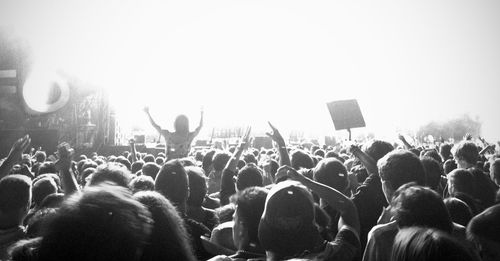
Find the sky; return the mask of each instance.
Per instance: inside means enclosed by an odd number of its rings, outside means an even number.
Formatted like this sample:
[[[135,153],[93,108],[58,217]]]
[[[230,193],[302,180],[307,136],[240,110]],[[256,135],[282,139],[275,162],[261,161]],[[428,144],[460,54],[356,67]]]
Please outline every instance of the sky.
[[[267,130],[267,120],[286,132],[294,129],[317,135],[336,134],[326,106],[327,102],[345,99],[358,99],[367,126],[353,132],[370,131],[381,137],[395,137],[398,132],[413,129],[430,121],[442,121],[465,114],[480,118],[483,123],[483,136],[493,141],[500,140],[500,124],[495,114],[500,91],[500,1],[465,0],[443,1],[279,1],[275,0],[153,1],[118,0],[104,1],[48,0],[44,1],[0,0],[0,28],[29,41],[33,52],[35,68],[55,68],[104,88],[110,94],[111,102],[124,125],[139,125],[152,132],[141,109],[146,105],[162,127],[172,129],[175,116],[181,112],[189,116],[192,128],[198,123],[200,107],[205,110],[205,126],[201,135],[209,135],[213,127],[253,126],[256,131]]]

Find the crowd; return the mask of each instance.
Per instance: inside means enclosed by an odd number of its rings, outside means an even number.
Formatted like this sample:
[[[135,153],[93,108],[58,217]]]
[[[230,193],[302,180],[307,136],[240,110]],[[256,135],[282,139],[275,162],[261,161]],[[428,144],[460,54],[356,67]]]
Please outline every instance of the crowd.
[[[30,136],[22,137],[13,144],[9,154],[0,164],[0,260],[299,260],[361,260],[365,261],[460,260],[500,260],[500,209],[498,187],[500,183],[500,163],[495,146],[469,135],[458,143],[409,144],[402,135],[398,141],[367,140],[360,144],[332,147],[307,144],[294,146],[287,144],[277,128],[270,124],[269,136],[273,141],[274,149],[252,148],[251,128],[246,131],[238,145],[221,149],[193,149],[190,145],[203,123],[203,113],[201,123],[194,132],[189,132],[188,118],[180,117],[174,132],[164,131],[150,118],[152,124],[168,141],[166,152],[155,155],[137,151],[134,142],[130,141],[130,150],[117,155],[76,155],[69,144],[61,143],[56,154],[47,156],[42,150],[25,154],[30,145]]]

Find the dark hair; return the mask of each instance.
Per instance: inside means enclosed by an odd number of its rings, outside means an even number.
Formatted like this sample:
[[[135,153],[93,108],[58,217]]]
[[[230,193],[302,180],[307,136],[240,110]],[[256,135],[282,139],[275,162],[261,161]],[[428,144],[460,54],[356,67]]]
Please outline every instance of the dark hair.
[[[182,114],[177,116],[174,122],[174,126],[175,132],[183,132],[181,133],[187,132],[185,133],[189,132],[189,121],[187,116]]]
[[[445,175],[449,173],[458,167],[456,163],[453,159],[449,159],[445,161],[443,165]]]
[[[220,200],[221,207],[229,203],[230,196],[231,196],[236,193],[236,190],[235,185],[233,180],[234,174],[233,172],[229,171],[223,171],[221,178]]]
[[[137,255],[144,246],[150,234],[151,224],[150,214],[144,206],[133,199],[130,192],[122,187],[102,184],[94,187],[88,187],[81,193],[75,193],[67,199],[56,215],[48,222],[47,229],[43,231],[43,239],[39,251],[39,260],[138,260]]]
[[[296,149],[298,150],[296,150],[292,151],[290,155],[291,164],[294,169],[298,170],[302,168],[310,169],[314,167],[314,163],[312,159],[305,151]]]
[[[175,208],[167,199],[160,194],[152,191],[142,191],[135,194],[134,198],[148,208],[151,214],[154,224],[151,235],[149,244],[144,249],[142,256],[141,261],[154,260],[195,260],[184,222]]]
[[[213,149],[205,153],[202,160],[202,167],[207,175],[210,171],[210,167],[212,166],[213,160],[212,160],[214,155],[216,152],[216,150],[213,150]]]
[[[46,154],[45,151],[37,151],[34,156],[36,160],[36,161],[41,163],[45,162],[46,158]]]
[[[373,158],[376,162],[383,157],[388,153],[394,150],[394,147],[388,142],[380,140],[371,140],[364,144],[363,149],[363,151]]]
[[[395,192],[391,201],[391,205],[393,209],[395,219],[399,227],[421,226],[434,228],[451,233],[453,228],[452,222],[448,212],[439,194],[431,189],[409,183],[402,186]]]
[[[149,176],[154,180],[156,179],[157,175],[160,170],[160,166],[158,164],[151,162],[147,162],[149,163],[145,163],[142,168],[142,174],[148,176]]]
[[[318,182],[333,188],[342,192],[344,192],[348,185],[348,180],[347,171],[345,167],[341,162],[334,158],[325,158],[318,163],[314,170],[314,180]]]
[[[423,166],[426,173],[426,185],[430,187],[432,189],[436,191],[437,191],[438,188],[441,181],[441,176],[443,175],[442,170],[438,161],[437,161],[433,158],[425,156],[421,158],[421,162]]]
[[[142,170],[142,168],[145,163],[144,161],[140,160],[138,161],[134,161],[136,162],[132,163],[131,167],[131,171],[134,175],[135,174],[140,170]]]
[[[250,242],[253,243],[259,244],[258,233],[258,229],[260,221],[264,208],[268,190],[260,187],[248,187],[236,194],[235,193],[234,200],[237,209],[236,213],[240,221],[244,223],[244,225],[247,229],[248,234]]]
[[[425,171],[418,157],[414,154],[408,151],[402,150],[395,150],[387,154],[378,161],[378,166],[380,177],[382,180],[390,182],[390,184],[395,191],[400,186],[409,182],[415,182],[419,185],[425,185],[426,183]]]
[[[249,163],[238,172],[236,183],[236,186],[239,191],[243,190],[246,188],[256,186],[262,187],[263,185],[263,179],[262,175],[260,171],[256,165],[252,163]]]
[[[320,156],[322,158],[326,157],[325,156],[325,151],[321,149],[319,149],[319,148],[312,153],[316,156]]]
[[[55,167],[54,162],[47,161],[49,162],[45,162],[41,163],[38,169],[37,176],[48,173],[57,173],[57,171]]]
[[[423,261],[428,260],[451,261],[479,261],[467,248],[458,241],[449,235],[438,230],[430,228],[412,227],[409,228],[401,229],[395,237],[391,255],[391,261]]]
[[[65,198],[63,193],[54,193],[49,195],[44,198],[40,205],[40,208],[59,208],[62,204]]]
[[[27,210],[30,205],[31,201],[31,193],[32,181],[28,177],[21,175],[16,174],[14,175],[10,175],[5,177],[0,180],[0,213],[8,214],[23,208]]]
[[[187,205],[192,206],[201,207],[208,190],[206,181],[206,177],[204,173],[202,168],[198,167],[190,166],[185,168],[188,175],[189,181],[189,196],[187,200]]]
[[[38,210],[29,218],[27,226],[27,237],[29,238],[33,238],[41,236],[41,233],[47,224],[47,220],[54,216],[57,212],[58,211],[54,208],[42,208]]]
[[[33,183],[32,192],[33,200],[32,198],[33,203],[37,206],[40,206],[41,203],[45,197],[49,195],[57,192],[57,186],[55,182],[52,178],[48,177],[45,177],[40,179]]]
[[[154,189],[155,183],[153,179],[149,176],[142,175],[133,178],[129,185],[129,187],[133,193],[136,193],[140,191],[153,191]]]
[[[129,160],[122,156],[121,156],[117,157],[117,158],[115,162],[119,163],[126,167],[129,170],[131,170],[131,164]]]
[[[439,163],[442,163],[442,159],[438,152],[435,150],[430,150],[425,152],[424,152],[422,156],[423,157],[429,157],[435,160]]]
[[[481,170],[476,168],[469,168],[470,172],[471,172],[474,179],[474,191],[472,195],[475,199],[479,200],[483,209],[489,207],[493,205],[495,201],[496,192],[498,188],[494,182],[490,178],[490,177]]]
[[[155,162],[156,164],[161,165],[165,163],[165,159],[166,158],[162,157],[159,156],[155,158]]]
[[[442,159],[442,161],[446,161],[446,160],[454,158],[453,157],[451,151],[452,146],[449,144],[443,144],[440,146],[439,153]]]
[[[144,162],[146,163],[151,162],[155,162],[155,159],[153,155],[151,154],[147,154],[143,159]]]
[[[111,181],[117,185],[127,188],[131,178],[133,177],[130,171],[121,165],[116,163],[107,163],[97,167],[96,171],[93,174],[89,182],[89,186],[94,186],[99,184],[103,182]]]
[[[454,157],[460,160],[463,160],[468,163],[471,164],[475,165],[479,157],[479,153],[478,148],[474,142],[470,141],[463,141],[459,143],[454,147]]]
[[[189,193],[188,177],[186,172],[184,168],[178,159],[167,161],[161,169],[156,178],[155,183],[155,190],[160,193],[172,202],[176,206],[186,203]]]
[[[457,198],[453,197],[449,198],[444,199],[444,203],[448,211],[453,222],[454,222],[463,226],[467,226],[468,222],[472,219],[473,215],[471,208],[463,201]]]
[[[243,160],[244,160],[246,164],[252,163],[257,164],[257,160],[255,155],[252,153],[247,153],[243,155]]]
[[[448,174],[449,190],[452,186],[453,190],[453,193],[449,193],[453,195],[453,194],[459,192],[464,193],[470,196],[474,196],[474,178],[472,174],[469,170],[465,169],[456,169],[451,172]]]
[[[490,172],[490,177],[492,180],[497,182],[500,183],[500,158],[497,158],[490,166],[489,170]]]
[[[230,160],[231,156],[229,153],[222,151],[218,151],[213,157],[212,164],[213,162],[213,169],[216,171],[222,171],[226,165],[229,160]]]

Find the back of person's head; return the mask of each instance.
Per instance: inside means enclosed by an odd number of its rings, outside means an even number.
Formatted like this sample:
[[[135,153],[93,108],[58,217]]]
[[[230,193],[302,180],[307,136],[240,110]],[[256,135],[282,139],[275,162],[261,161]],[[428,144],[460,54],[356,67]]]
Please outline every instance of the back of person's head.
[[[43,229],[46,227],[47,221],[57,213],[57,209],[55,208],[41,208],[35,212],[29,219],[26,228],[26,232],[27,232],[26,236],[29,238],[34,238],[42,236],[41,234]]]
[[[196,166],[196,162],[190,157],[186,157],[182,158],[179,158],[180,163],[185,167],[192,166]]]
[[[97,167],[95,172],[93,173],[88,185],[93,186],[100,184],[104,182],[112,182],[120,186],[127,188],[130,181],[132,177],[132,175],[129,170],[124,167],[123,165],[115,163],[106,163],[108,164],[101,165]]]
[[[244,160],[246,164],[253,163],[253,164],[257,164],[257,160],[255,155],[252,153],[245,153],[243,156],[243,160]]]
[[[37,176],[48,173],[57,173],[57,171],[55,167],[54,162],[46,161],[40,165],[38,169]]]
[[[202,168],[198,167],[190,166],[185,168],[188,175],[189,183],[189,196],[187,201],[187,205],[197,207],[201,207],[208,190],[207,185],[206,177],[204,173]]]
[[[317,156],[321,156],[319,157],[324,158],[326,153],[325,152],[324,150],[318,148],[318,149],[313,152],[314,155]]]
[[[32,191],[32,199],[33,203],[37,206],[40,206],[41,202],[45,199],[45,197],[49,195],[57,192],[57,185],[53,179],[49,177],[45,177],[40,179],[39,179],[35,182],[33,182]]]
[[[142,168],[142,174],[148,176],[149,176],[154,180],[155,180],[157,175],[160,170],[160,166],[155,163],[151,162],[147,162],[149,163],[145,163]]]
[[[499,260],[500,256],[500,206],[498,204],[487,209],[481,213],[472,218],[467,227],[467,238],[474,243],[475,243],[480,251],[480,254],[483,261],[488,261]]]
[[[429,157],[437,161],[438,163],[442,163],[442,159],[438,152],[435,150],[428,150],[423,153],[422,157]]]
[[[140,176],[134,177],[131,181],[129,185],[129,187],[133,193],[136,193],[140,191],[153,191],[155,183],[153,179],[149,176],[142,175]]]
[[[82,192],[74,194],[66,200],[55,216],[51,219],[43,233],[43,239],[39,251],[39,260],[139,260],[142,250],[149,238],[152,224],[149,211],[141,204],[132,198],[131,193],[123,187],[103,184],[98,186],[88,187]]]
[[[387,154],[378,161],[378,166],[380,178],[383,182],[383,188],[385,189],[386,199],[390,202],[391,191],[386,191],[389,190],[395,191],[404,184],[411,182],[416,182],[417,184],[422,186],[426,184],[425,170],[419,158],[411,152],[403,150],[395,150]]]
[[[177,116],[174,122],[174,128],[176,132],[179,132],[184,133],[189,132],[189,121],[187,116],[182,114]]]
[[[36,161],[40,163],[42,163],[46,161],[46,155],[45,151],[37,151],[34,156]]]
[[[165,159],[166,158],[162,157],[159,156],[155,158],[155,163],[161,166],[162,165],[165,163]]]
[[[325,158],[318,163],[314,169],[314,173],[313,176],[315,181],[336,189],[337,191],[345,192],[348,186],[348,182],[347,171],[345,167],[341,162],[334,158]]]
[[[472,219],[473,215],[471,208],[463,201],[459,199],[454,197],[452,197],[444,199],[444,203],[448,211],[453,222],[454,222],[463,226],[467,226],[468,222]]]
[[[166,260],[195,260],[184,222],[175,208],[165,197],[158,193],[153,191],[142,191],[135,194],[134,198],[148,208],[151,214],[154,223],[149,243],[144,249],[142,256],[141,261]]]
[[[153,155],[151,154],[147,154],[143,159],[144,162],[146,163],[151,162],[155,162],[155,159]]]
[[[142,168],[145,162],[141,160],[137,161],[134,161],[136,162],[132,163],[131,167],[131,171],[134,175],[135,174],[139,171],[143,169]]]
[[[291,164],[294,169],[298,170],[302,168],[310,169],[314,167],[314,163],[311,157],[305,151],[298,149],[297,150],[293,150],[290,155]]]
[[[497,158],[490,166],[490,170],[489,168],[490,174],[490,178],[498,185],[500,185],[500,158]]]
[[[232,156],[228,153],[223,151],[219,151],[213,155],[213,161],[212,159],[213,169],[216,171],[222,171],[231,157]]]
[[[216,152],[215,148],[205,153],[202,160],[202,167],[207,175],[208,174],[209,174],[212,169],[213,165],[213,157]]]
[[[116,160],[115,162],[119,163],[126,167],[129,170],[131,170],[131,165],[130,161],[126,158],[122,156],[119,156]]]
[[[31,203],[32,183],[28,177],[15,174],[17,175],[10,175],[5,177],[0,180],[0,220],[10,223],[19,223],[17,224],[0,224],[1,226],[12,225],[19,225],[29,209]]]
[[[455,159],[459,162],[463,161],[467,164],[471,165],[475,165],[478,160],[479,156],[479,151],[477,146],[474,142],[470,141],[461,141],[461,142],[454,146],[453,149],[454,150],[453,155]],[[465,167],[463,166],[458,166],[461,167]]]
[[[59,208],[62,204],[64,200],[64,194],[62,193],[54,193],[49,195],[44,198],[40,205],[40,208]]]
[[[465,169],[455,169],[447,175],[448,181],[448,190],[449,194],[453,196],[455,194],[459,192],[464,193],[470,196],[474,196],[474,178],[472,174],[469,170]]]
[[[458,167],[456,163],[453,159],[449,159],[445,161],[443,165],[444,173],[447,174],[454,170],[455,169],[459,168]]]
[[[439,153],[441,157],[443,162],[449,159],[453,159],[453,156],[451,152],[452,146],[449,144],[442,144],[439,149]]]
[[[336,158],[338,159],[340,157],[339,154],[332,150],[328,151],[325,155],[325,158]]]
[[[263,179],[262,175],[260,171],[256,165],[252,163],[251,163],[249,164],[248,164],[240,170],[239,171],[237,175],[236,183],[236,187],[238,191],[241,191],[249,187],[253,187],[255,186],[262,187],[263,185]]]
[[[235,241],[235,245],[238,246],[237,241],[241,240],[243,231],[240,231],[241,227],[244,227],[248,236],[249,244],[260,245],[258,235],[258,230],[261,217],[263,212],[268,191],[267,189],[259,187],[249,187],[234,195],[233,201],[236,207],[235,216],[235,223],[233,229],[233,241]]]
[[[430,228],[414,227],[401,229],[396,236],[394,242],[391,255],[391,261],[425,261],[429,260],[450,261],[480,261],[474,254],[468,251],[467,247],[462,244],[451,236],[438,230]]]
[[[364,144],[362,150],[366,153],[376,161],[377,161],[383,157],[388,153],[394,150],[394,147],[388,142],[380,140],[371,140]]]
[[[246,166],[246,162],[244,160],[240,159],[239,161],[238,159],[237,168],[240,169],[241,169]]]
[[[274,257],[280,260],[294,257],[307,251],[312,251],[319,235],[315,222],[313,197],[306,187],[297,182],[287,180],[279,183],[273,186],[267,196],[264,211],[259,226],[258,236],[262,247],[267,251],[271,252]]]
[[[437,191],[440,184],[441,178],[443,174],[442,170],[438,161],[437,161],[433,158],[425,156],[421,159],[421,161],[423,166],[426,173],[426,178],[427,186]]]
[[[410,183],[402,186],[394,193],[391,203],[395,219],[399,227],[421,226],[434,228],[451,233],[453,227],[451,219],[442,199],[439,194],[430,188],[414,185]]]
[[[189,183],[187,174],[184,167],[182,165],[179,160],[174,159],[174,160],[167,161],[158,174],[155,181],[155,190],[157,191],[168,199],[175,205],[178,207],[186,203],[189,193]]]
[[[82,186],[86,186],[87,182],[90,178],[90,176],[94,174],[96,171],[96,169],[94,168],[86,168],[81,174],[79,178],[80,182],[81,185],[82,183]]]
[[[481,206],[485,208],[489,207],[493,205],[495,201],[496,192],[498,188],[495,183],[491,180],[489,176],[481,170],[477,168],[469,168],[470,172],[471,172],[474,179],[474,193],[471,195],[480,202]]]

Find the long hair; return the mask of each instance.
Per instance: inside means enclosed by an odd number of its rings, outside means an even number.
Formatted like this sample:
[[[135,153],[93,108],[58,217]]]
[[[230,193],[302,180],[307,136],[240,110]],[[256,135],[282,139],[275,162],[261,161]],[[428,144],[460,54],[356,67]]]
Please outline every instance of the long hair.
[[[189,121],[187,116],[182,114],[177,116],[174,122],[174,127],[176,132],[185,133],[189,132]]]

